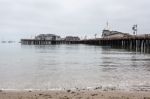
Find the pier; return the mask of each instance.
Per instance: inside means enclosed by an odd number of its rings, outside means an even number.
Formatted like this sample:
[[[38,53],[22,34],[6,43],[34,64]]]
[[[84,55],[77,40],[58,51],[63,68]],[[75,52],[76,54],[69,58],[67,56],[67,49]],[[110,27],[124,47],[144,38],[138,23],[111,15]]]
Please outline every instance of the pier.
[[[73,41],[59,40],[43,40],[29,39],[21,39],[21,44],[26,45],[46,45],[59,44],[78,44],[81,42],[79,41]]]
[[[85,44],[92,45],[105,46],[109,46],[113,48],[119,48],[126,49],[131,51],[135,51],[147,53],[150,53],[150,37],[147,35],[143,36],[136,36],[130,37],[114,38],[98,38],[94,39],[80,40],[74,41],[58,40],[43,40],[27,39],[21,39],[21,44],[26,45],[44,45],[59,44]]]
[[[113,48],[118,48],[127,49],[127,50],[139,52],[150,53],[150,37],[147,35],[143,36],[145,37],[139,36],[135,36],[127,38],[101,38],[97,39],[83,40],[80,42],[83,44],[96,45],[105,46],[109,46]]]

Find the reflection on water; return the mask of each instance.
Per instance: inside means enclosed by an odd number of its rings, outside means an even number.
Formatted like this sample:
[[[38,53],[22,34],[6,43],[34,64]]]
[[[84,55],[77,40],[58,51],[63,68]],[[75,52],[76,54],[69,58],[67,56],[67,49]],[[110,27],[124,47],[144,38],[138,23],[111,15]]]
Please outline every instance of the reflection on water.
[[[79,88],[96,87],[101,86],[104,88],[111,87],[115,87],[116,89],[133,90],[131,89],[138,90],[149,90],[150,82],[150,54],[142,54],[133,52],[129,52],[122,49],[112,49],[108,47],[95,46],[83,45],[51,45],[33,46],[14,44],[0,44],[1,47],[0,52],[0,89],[44,89],[42,90],[53,89],[73,88],[77,87]]]

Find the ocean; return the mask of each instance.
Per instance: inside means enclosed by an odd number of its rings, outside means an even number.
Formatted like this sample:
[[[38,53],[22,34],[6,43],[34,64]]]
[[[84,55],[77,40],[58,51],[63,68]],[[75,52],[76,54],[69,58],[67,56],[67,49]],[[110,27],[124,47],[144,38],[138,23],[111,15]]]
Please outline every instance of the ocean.
[[[106,46],[104,47],[100,46],[88,45],[79,44],[69,45],[22,45],[19,43],[0,43],[0,89],[7,90],[55,90],[72,89],[76,88],[83,89],[94,88],[98,87],[104,90],[108,89],[119,90],[150,90],[150,54],[144,54],[137,52],[130,51],[123,49],[117,49]]]

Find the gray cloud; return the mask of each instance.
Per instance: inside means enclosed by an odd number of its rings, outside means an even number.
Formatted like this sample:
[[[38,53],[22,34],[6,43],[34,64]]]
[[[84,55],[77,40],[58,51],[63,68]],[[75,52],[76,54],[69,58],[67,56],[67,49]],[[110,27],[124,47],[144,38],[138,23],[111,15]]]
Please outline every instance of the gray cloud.
[[[101,32],[105,27],[106,21],[109,21],[112,30],[118,30],[124,32],[132,32],[131,27],[133,24],[137,23],[139,26],[139,33],[150,33],[149,24],[150,26],[150,19],[149,21],[150,14],[148,10],[150,9],[150,1],[148,0],[0,0],[0,39],[5,38],[13,38],[30,37],[31,35],[35,35],[39,33],[55,33],[62,36],[67,35],[74,35],[85,36],[83,35],[93,36],[96,32],[100,37],[101,33]]]

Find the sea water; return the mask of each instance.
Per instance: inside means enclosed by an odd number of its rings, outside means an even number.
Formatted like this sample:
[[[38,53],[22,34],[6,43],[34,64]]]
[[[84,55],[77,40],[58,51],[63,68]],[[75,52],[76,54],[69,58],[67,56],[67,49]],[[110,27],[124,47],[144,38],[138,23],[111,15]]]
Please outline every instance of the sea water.
[[[124,49],[116,49],[108,47],[89,45],[76,44],[72,45],[22,45],[19,43],[14,43],[10,44],[6,43],[0,43],[0,89],[11,90],[9,89],[20,90],[26,90],[30,89],[35,90],[43,90],[62,89],[66,89],[77,88],[81,89],[85,88],[94,88],[98,87],[103,89],[107,89],[111,88],[121,90],[150,90],[150,55],[141,53],[128,51]]]

